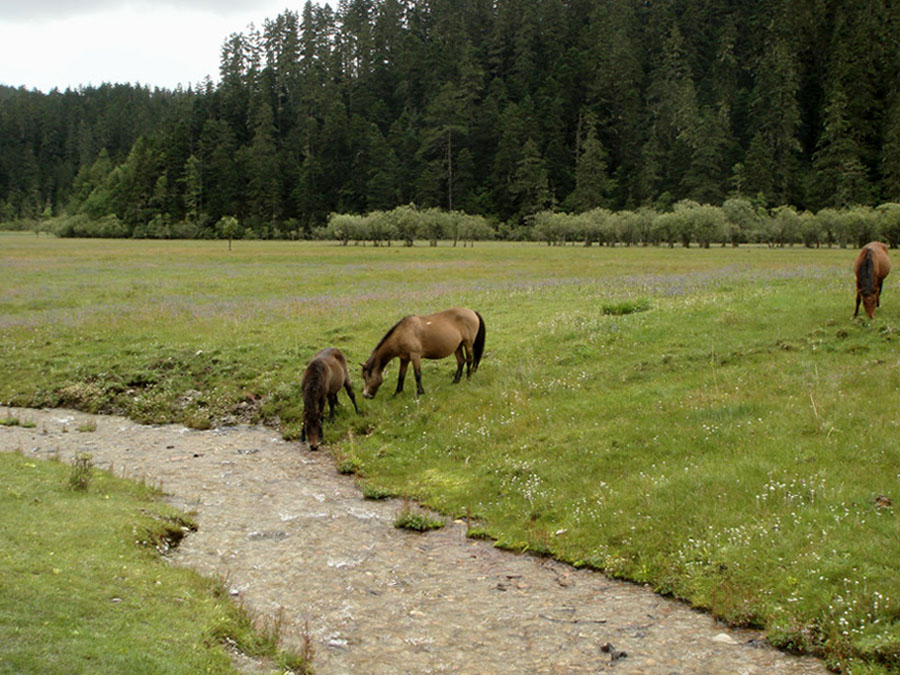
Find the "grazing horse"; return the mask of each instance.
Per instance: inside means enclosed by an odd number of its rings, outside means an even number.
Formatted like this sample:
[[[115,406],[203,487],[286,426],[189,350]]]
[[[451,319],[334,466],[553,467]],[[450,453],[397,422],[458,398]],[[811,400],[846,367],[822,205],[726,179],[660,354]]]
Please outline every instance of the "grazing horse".
[[[457,368],[453,383],[459,383],[464,363],[467,377],[477,370],[483,353],[485,340],[485,322],[478,312],[465,308],[454,308],[433,314],[422,316],[411,315],[403,318],[386,333],[362,367],[364,383],[363,397],[373,399],[383,381],[382,370],[395,356],[400,358],[399,378],[395,394],[401,393],[409,362],[413,364],[418,396],[425,393],[421,381],[421,359],[442,359],[452,354],[456,354]]]
[[[875,308],[880,306],[880,297],[884,278],[889,274],[891,267],[886,245],[881,242],[871,242],[863,247],[856,259],[854,266],[857,290],[854,317],[858,315],[860,300],[862,300],[865,312],[870,319],[874,318]]]
[[[319,351],[307,366],[302,377],[302,386],[304,405],[304,420],[301,441],[307,441],[311,450],[317,450],[322,436],[322,425],[326,400],[330,408],[329,421],[333,421],[338,392],[343,387],[346,391],[358,415],[360,414],[350,382],[346,359],[340,350],[332,347]]]

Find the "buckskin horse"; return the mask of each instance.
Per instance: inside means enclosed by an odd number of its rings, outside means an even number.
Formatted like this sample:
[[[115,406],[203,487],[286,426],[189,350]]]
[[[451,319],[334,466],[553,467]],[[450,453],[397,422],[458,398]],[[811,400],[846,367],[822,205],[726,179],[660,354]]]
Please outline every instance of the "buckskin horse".
[[[454,385],[459,382],[465,364],[467,378],[477,371],[483,353],[485,341],[485,324],[481,315],[474,310],[458,307],[433,314],[420,316],[414,315],[406,316],[388,330],[365,363],[361,364],[364,383],[363,396],[369,399],[374,398],[383,380],[382,371],[393,358],[400,358],[399,376],[395,394],[402,392],[405,377],[409,363],[413,364],[417,390],[417,396],[425,393],[421,381],[421,359],[441,359],[455,353],[457,361],[457,369],[453,381]]]
[[[887,251],[887,247],[884,243],[875,241],[866,244],[861,250],[856,259],[854,266],[857,290],[854,317],[858,315],[860,301],[862,300],[865,312],[870,319],[874,318],[875,308],[880,306],[880,298],[884,278],[889,274],[891,266]]]
[[[322,437],[322,426],[326,401],[330,408],[329,422],[333,421],[337,395],[342,386],[346,391],[357,414],[360,414],[350,382],[346,359],[339,349],[331,347],[319,351],[308,364],[303,374],[301,387],[303,392],[304,410],[304,419],[301,440],[307,442],[311,450],[317,450]]]

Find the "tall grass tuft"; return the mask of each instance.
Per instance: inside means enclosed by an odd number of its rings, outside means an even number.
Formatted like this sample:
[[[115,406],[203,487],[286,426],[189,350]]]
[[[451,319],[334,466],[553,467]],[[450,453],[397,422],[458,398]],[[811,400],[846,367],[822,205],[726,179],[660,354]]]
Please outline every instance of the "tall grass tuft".
[[[68,482],[69,487],[73,490],[84,492],[88,490],[92,480],[94,467],[91,454],[84,452],[78,452],[75,457],[71,467]]]

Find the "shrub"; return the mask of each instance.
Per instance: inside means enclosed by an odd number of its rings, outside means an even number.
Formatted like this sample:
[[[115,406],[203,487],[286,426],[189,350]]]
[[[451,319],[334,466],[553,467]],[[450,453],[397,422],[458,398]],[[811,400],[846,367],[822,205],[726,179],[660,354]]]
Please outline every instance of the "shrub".
[[[71,489],[79,491],[86,491],[90,485],[93,475],[93,469],[92,454],[82,452],[76,454],[71,470],[68,482]]]
[[[407,505],[402,510],[395,521],[394,526],[399,529],[406,529],[421,532],[441,528],[445,525],[444,521],[432,518],[425,513],[414,511]]]
[[[613,303],[605,303],[602,307],[602,313],[605,315],[625,315],[649,310],[651,307],[650,302],[646,299],[638,299]]]

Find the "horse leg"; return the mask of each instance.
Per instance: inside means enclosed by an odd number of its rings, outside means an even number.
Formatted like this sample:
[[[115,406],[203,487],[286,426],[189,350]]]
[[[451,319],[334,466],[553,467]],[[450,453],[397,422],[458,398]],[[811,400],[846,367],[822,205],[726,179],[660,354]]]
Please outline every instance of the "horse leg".
[[[330,411],[329,416],[329,422],[333,422],[334,418],[334,413],[335,407],[337,403],[337,394],[336,393],[332,394],[328,394],[328,402]]]
[[[413,364],[417,390],[417,396],[422,395],[425,393],[421,380],[421,361],[419,355],[411,355],[411,357]]]
[[[463,355],[463,343],[461,343],[455,352],[457,363],[457,369],[454,377],[452,383],[456,384],[460,381],[463,368],[463,366],[466,360]]]
[[[876,297],[876,307],[880,307],[880,296],[882,291],[883,283],[883,278],[881,278],[878,283],[878,287]]]
[[[400,364],[398,378],[398,382],[397,387],[395,391],[395,396],[403,391],[403,386],[409,362],[409,360],[400,358]]]
[[[344,384],[344,388],[352,403],[357,414],[360,414],[355,398],[355,396],[351,385],[349,379],[345,379]]]
[[[470,376],[472,371],[472,366],[474,358],[473,355],[473,347],[467,343],[464,342],[466,365],[466,372],[467,380]]]
[[[856,299],[855,309],[853,317],[855,318],[858,316],[858,312],[861,299],[861,295],[859,290],[857,290]]]

